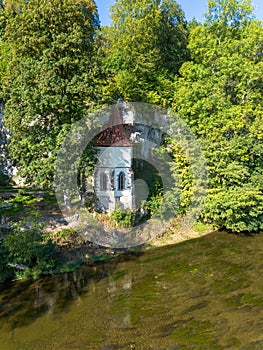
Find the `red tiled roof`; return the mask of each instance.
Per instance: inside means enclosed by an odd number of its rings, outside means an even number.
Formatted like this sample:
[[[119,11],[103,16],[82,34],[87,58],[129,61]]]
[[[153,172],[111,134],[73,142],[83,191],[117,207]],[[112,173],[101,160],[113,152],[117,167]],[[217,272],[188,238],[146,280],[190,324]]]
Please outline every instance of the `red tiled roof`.
[[[94,143],[94,146],[106,147],[110,147],[111,146],[113,147],[124,146],[128,147],[133,146],[132,145],[127,138],[124,128],[122,119],[120,113],[119,109],[117,106],[110,117],[107,128],[100,133]]]

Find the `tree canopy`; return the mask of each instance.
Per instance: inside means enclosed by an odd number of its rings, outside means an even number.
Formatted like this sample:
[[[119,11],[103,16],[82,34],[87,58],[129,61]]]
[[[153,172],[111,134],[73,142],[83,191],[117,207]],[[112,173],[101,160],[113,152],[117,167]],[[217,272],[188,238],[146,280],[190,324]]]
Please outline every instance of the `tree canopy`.
[[[165,106],[169,104],[172,93],[172,82],[181,65],[187,57],[187,38],[188,32],[183,10],[175,1],[171,0],[159,1],[161,0],[135,0],[131,1],[125,0],[117,0],[111,8],[111,16],[113,25],[107,29],[106,36],[108,48],[106,50],[106,65],[112,73],[112,78],[108,87],[118,96],[123,96],[125,100],[132,100],[137,101],[150,102]]]
[[[262,128],[263,102],[262,98],[263,94],[262,74],[263,62],[262,48],[263,28],[261,23],[253,19],[253,14],[250,2],[233,0],[225,1],[208,1],[208,10],[205,23],[192,28],[190,35],[189,48],[192,60],[184,63],[180,71],[182,77],[178,78],[175,85],[175,109],[190,125],[199,137],[206,154],[210,175],[210,188],[203,219],[220,227],[224,227],[237,231],[251,231],[263,228],[262,202],[263,198],[262,155],[262,147],[263,137]]]
[[[0,97],[5,103],[5,122],[13,135],[8,149],[22,175],[29,183],[44,187],[52,187],[56,154],[70,126],[90,111],[106,103],[113,103],[122,96],[126,101],[146,102],[169,108],[185,120],[200,141],[206,155],[209,174],[209,192],[201,220],[235,231],[256,231],[263,228],[263,146],[263,23],[256,20],[250,0],[209,0],[204,24],[193,21],[187,24],[183,10],[175,0],[117,0],[111,8],[112,26],[100,28],[96,5],[93,0],[28,0],[0,1]],[[191,172],[186,158],[179,146],[170,142],[171,155],[184,187],[182,205],[182,213],[186,210],[191,198]],[[86,150],[85,158],[88,165],[93,156],[92,150]],[[86,168],[83,161],[81,167]]]
[[[95,3],[91,0],[81,1],[66,0],[42,1],[31,0],[27,2],[11,2],[7,8],[6,23],[4,41],[12,47],[13,54],[3,81],[5,105],[5,122],[12,133],[10,148],[11,155],[21,170],[21,174],[30,184],[34,183],[43,186],[52,186],[54,161],[56,156],[56,151],[59,146],[65,132],[71,123],[81,118],[91,108],[95,105],[99,98],[96,83],[96,76],[97,72],[94,48],[94,37],[99,25],[98,15]]]

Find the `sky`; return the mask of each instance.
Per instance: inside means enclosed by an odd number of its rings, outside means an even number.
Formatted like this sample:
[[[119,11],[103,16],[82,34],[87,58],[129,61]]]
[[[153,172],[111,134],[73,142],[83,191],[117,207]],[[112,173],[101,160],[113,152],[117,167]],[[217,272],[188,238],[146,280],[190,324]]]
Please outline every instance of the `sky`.
[[[187,20],[191,20],[194,16],[198,21],[203,21],[203,14],[207,8],[207,4],[208,0],[177,0],[177,3],[179,3],[183,9],[185,13]],[[109,8],[116,1],[112,0],[95,0],[98,8],[101,24],[102,25],[110,25]],[[261,20],[263,20],[263,0],[252,0],[255,10],[256,17]]]

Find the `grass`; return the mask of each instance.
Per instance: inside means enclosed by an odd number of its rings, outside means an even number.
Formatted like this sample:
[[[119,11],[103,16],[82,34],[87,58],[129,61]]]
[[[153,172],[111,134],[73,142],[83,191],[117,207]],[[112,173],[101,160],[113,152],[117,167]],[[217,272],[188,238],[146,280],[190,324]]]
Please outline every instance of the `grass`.
[[[6,198],[1,197],[1,204],[0,215],[2,216],[6,216],[12,219],[13,218],[19,216],[24,212],[28,210],[28,207],[32,208],[35,203],[39,201],[39,196],[37,196],[34,192],[30,192],[24,189],[12,189],[12,191],[10,191],[10,195]],[[4,192],[5,190],[6,189],[1,190]]]
[[[76,230],[72,229],[64,229],[60,231],[56,234],[58,238],[62,238],[67,239],[72,235],[75,234]]]
[[[212,231],[212,229],[213,229],[211,225],[205,224],[199,221],[194,224],[193,229],[199,233],[203,234],[207,232]]]

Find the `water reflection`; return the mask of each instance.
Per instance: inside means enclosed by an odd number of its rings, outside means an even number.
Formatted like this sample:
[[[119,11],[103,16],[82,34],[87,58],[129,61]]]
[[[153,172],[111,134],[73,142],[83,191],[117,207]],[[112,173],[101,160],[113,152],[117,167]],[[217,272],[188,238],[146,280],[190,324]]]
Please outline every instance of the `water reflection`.
[[[263,349],[262,335],[263,325],[262,271],[263,235],[243,238],[221,232],[207,237],[178,245],[152,250],[141,254],[124,256],[95,266],[83,267],[76,272],[45,278],[38,281],[22,281],[11,284],[0,293],[0,350],[92,349],[97,350],[123,349],[158,350],[191,349]]]
[[[90,281],[99,281],[114,274],[117,265],[122,261],[127,259],[131,261],[140,253],[135,254],[128,254],[105,263],[99,263],[95,266],[84,266],[78,270],[70,273],[66,273],[56,276],[49,276],[36,281],[32,280],[17,281],[9,284],[8,286],[2,287],[0,294],[0,327],[6,326],[10,330],[16,327],[28,325],[36,319],[44,314],[58,315],[62,312],[67,312],[73,302],[81,298],[82,293],[87,293]],[[109,298],[114,292],[117,288],[115,279],[113,279],[109,281],[108,292]],[[129,282],[123,282],[124,288],[129,288]],[[93,288],[97,285],[93,284]]]

